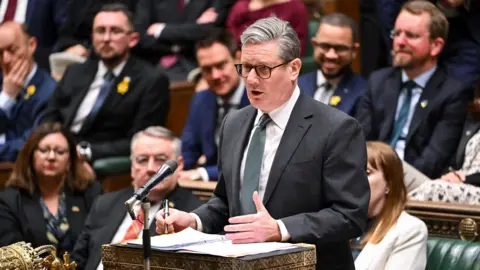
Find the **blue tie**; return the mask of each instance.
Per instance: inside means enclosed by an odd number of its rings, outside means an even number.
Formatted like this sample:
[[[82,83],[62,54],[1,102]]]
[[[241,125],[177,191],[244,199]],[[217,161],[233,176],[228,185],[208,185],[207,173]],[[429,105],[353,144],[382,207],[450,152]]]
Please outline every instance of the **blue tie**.
[[[86,125],[87,127],[86,123],[91,123],[95,118],[103,104],[109,92],[110,87],[115,77],[112,71],[107,71],[105,75],[104,76],[104,81],[101,87],[97,98],[90,112],[86,118],[83,125],[82,126],[82,130]]]
[[[394,124],[394,128],[392,134],[390,142],[391,147],[395,148],[397,143],[400,138],[403,129],[408,119],[410,108],[412,96],[412,92],[413,88],[417,87],[417,85],[414,81],[410,80],[404,84],[403,88],[406,89],[406,93],[399,111],[398,116]]]
[[[263,114],[260,119],[257,126],[254,130],[248,149],[245,165],[242,185],[240,193],[240,200],[241,210],[243,215],[256,213],[256,208],[252,196],[254,191],[258,191],[260,175],[266,138],[266,126],[271,120],[268,114]]]

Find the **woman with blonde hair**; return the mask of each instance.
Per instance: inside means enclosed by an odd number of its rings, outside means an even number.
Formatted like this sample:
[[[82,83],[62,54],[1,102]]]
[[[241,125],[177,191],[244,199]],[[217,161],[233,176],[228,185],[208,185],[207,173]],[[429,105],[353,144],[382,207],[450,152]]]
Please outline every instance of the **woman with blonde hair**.
[[[410,215],[404,211],[407,199],[407,190],[404,183],[402,162],[394,150],[388,145],[382,142],[367,142],[367,148],[368,160],[367,171],[371,192],[368,216],[374,220],[362,242],[364,247],[355,261],[356,270],[385,270],[396,269],[423,270],[426,266],[428,231],[425,224],[419,219]]]
[[[21,241],[30,242],[34,248],[43,245],[54,245],[59,255],[66,251],[72,251],[78,236],[83,229],[83,225],[95,197],[101,193],[101,186],[94,181],[94,175],[83,165],[83,161],[78,158],[75,142],[71,135],[57,123],[47,123],[41,125],[31,133],[23,147],[14,165],[12,174],[6,184],[6,189],[0,193],[0,247]]]

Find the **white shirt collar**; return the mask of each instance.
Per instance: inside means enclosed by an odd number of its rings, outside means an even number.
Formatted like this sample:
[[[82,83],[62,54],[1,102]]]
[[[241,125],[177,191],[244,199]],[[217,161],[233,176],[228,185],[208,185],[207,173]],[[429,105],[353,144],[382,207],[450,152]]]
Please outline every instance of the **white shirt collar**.
[[[244,81],[240,79],[240,82],[235,91],[233,95],[230,97],[229,102],[230,105],[239,105],[241,102],[242,98],[244,94],[245,85]],[[219,105],[223,105],[224,103],[223,99],[217,96],[217,102]]]
[[[35,62],[32,69],[26,78],[24,86],[25,89],[30,83],[38,68],[37,64]]]
[[[414,82],[423,89],[426,85],[429,80],[433,75],[437,68],[437,64],[430,69],[422,73],[413,79]],[[408,81],[409,79],[406,73],[402,69],[402,82],[404,83]]]
[[[324,85],[327,81],[324,75],[323,76],[323,72],[319,69],[317,71],[317,88],[320,88],[318,87],[324,86]],[[331,89],[336,89],[337,85],[335,85],[331,83],[330,84],[332,85]]]
[[[127,61],[125,60],[122,62],[113,69],[112,73],[116,76],[114,77],[118,77],[122,71]],[[107,72],[107,68],[103,62],[101,61],[99,61],[97,74],[103,76]]]
[[[298,86],[297,84],[289,100],[282,105],[278,108],[269,113],[269,115],[272,120],[280,129],[284,130],[287,124],[294,107],[298,99],[300,94],[300,90]],[[261,110],[257,109],[257,113],[254,124],[257,125],[261,116],[264,114]]]

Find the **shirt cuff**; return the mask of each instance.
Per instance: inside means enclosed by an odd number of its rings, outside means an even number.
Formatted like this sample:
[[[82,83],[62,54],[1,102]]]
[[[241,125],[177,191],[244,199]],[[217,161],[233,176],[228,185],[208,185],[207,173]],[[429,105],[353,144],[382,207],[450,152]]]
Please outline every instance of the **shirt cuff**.
[[[197,227],[198,228],[194,228],[198,231],[203,232],[203,228],[202,223],[198,215],[194,213],[188,213],[191,215],[196,219]]]
[[[281,241],[283,242],[287,242],[291,237],[286,227],[282,221],[280,220],[276,220],[277,223],[280,230],[281,237]]]
[[[155,31],[154,36],[157,40],[166,26],[166,24],[164,23],[160,23],[160,25],[156,32]]]
[[[8,117],[10,116],[10,112],[13,107],[16,103],[16,100],[10,97],[2,91],[1,93],[0,91],[0,109],[1,109],[6,113]]]
[[[198,169],[197,167],[197,170],[200,175],[201,180],[205,181],[206,182],[210,181],[209,180],[209,178],[207,170],[203,167],[199,167]]]

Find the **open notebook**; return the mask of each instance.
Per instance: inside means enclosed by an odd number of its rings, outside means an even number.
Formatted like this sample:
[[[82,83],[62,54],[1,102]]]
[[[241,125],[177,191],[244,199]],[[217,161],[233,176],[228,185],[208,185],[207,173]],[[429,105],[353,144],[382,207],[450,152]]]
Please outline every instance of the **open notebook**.
[[[165,235],[155,236],[151,238],[151,245],[153,250],[174,251],[186,251],[195,253],[206,254],[225,257],[237,257],[258,254],[298,247],[296,245],[289,243],[281,243],[275,242],[244,244],[234,244],[223,235],[207,234],[197,231],[191,228],[188,228],[178,233]],[[135,239],[137,240],[128,241],[126,245],[141,246],[142,244],[142,239]]]

